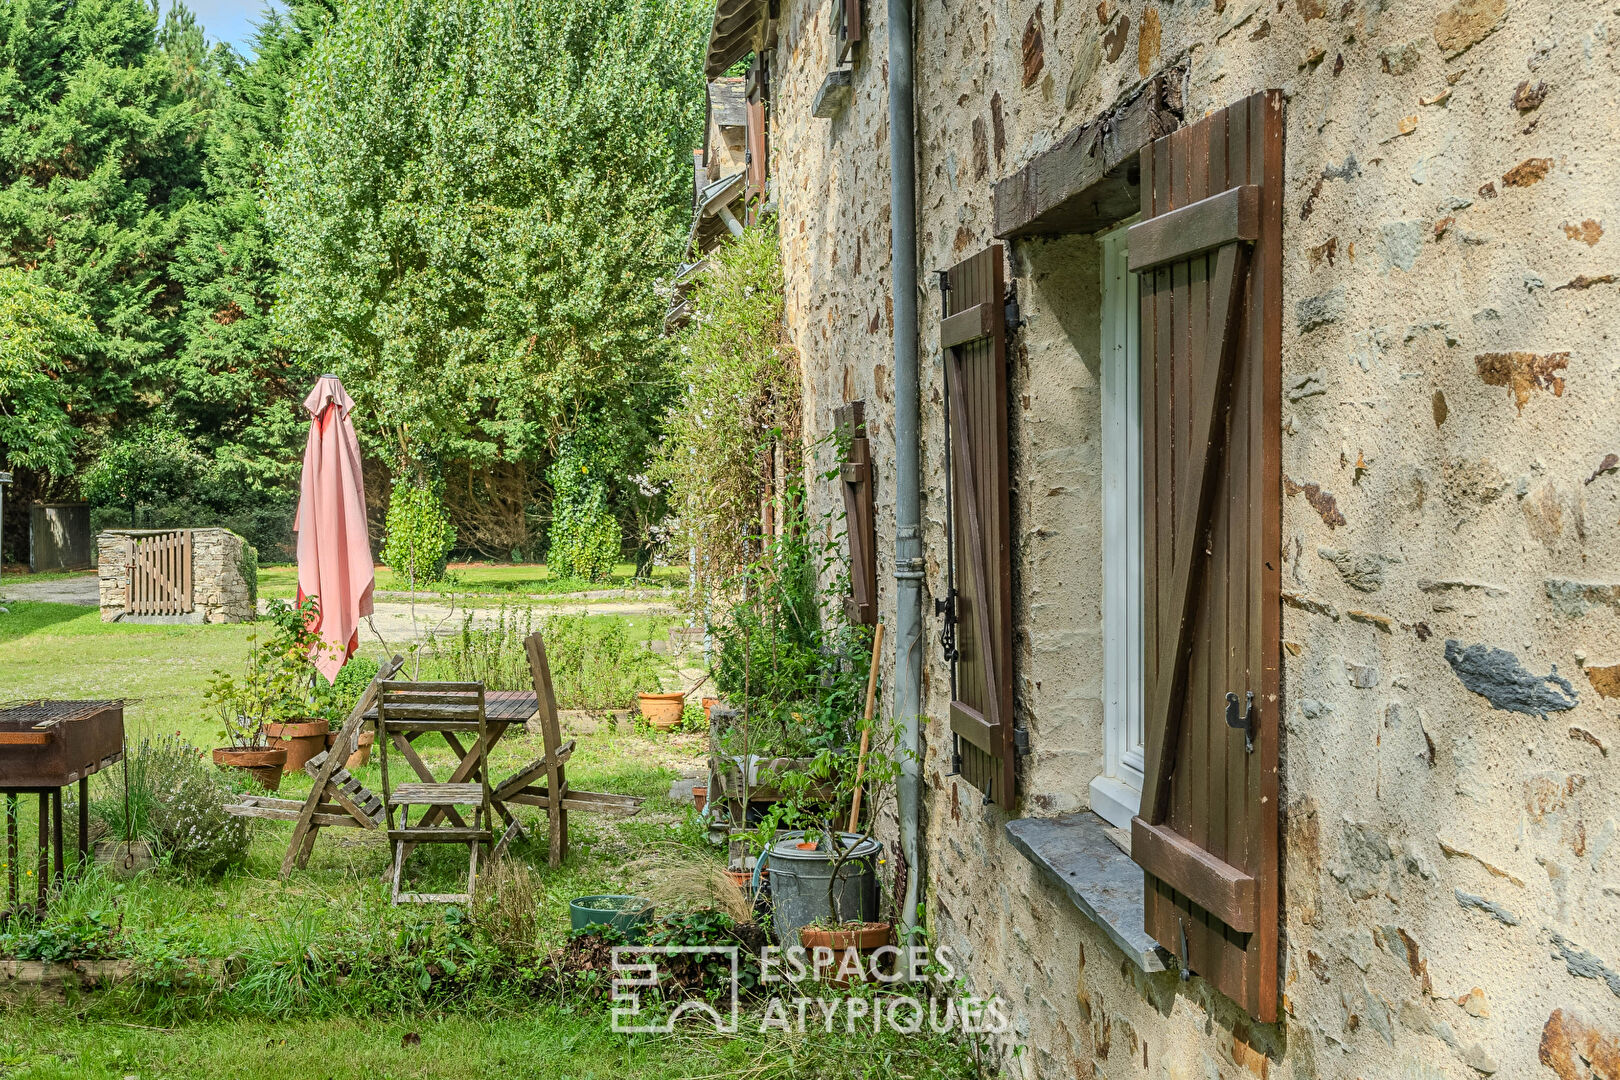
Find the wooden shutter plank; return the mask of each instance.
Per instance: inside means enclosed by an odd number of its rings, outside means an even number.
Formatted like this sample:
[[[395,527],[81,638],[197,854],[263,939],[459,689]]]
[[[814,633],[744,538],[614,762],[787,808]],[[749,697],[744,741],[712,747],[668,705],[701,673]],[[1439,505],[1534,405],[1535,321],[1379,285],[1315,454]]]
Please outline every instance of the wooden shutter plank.
[[[1142,276],[1143,418],[1145,499],[1144,554],[1149,570],[1144,642],[1148,705],[1143,810],[1133,825],[1133,850],[1148,873],[1145,926],[1159,942],[1261,1020],[1275,1019],[1278,987],[1278,745],[1280,728],[1281,382],[1281,94],[1268,91],[1158,141],[1141,154],[1143,225],[1131,231],[1132,267],[1147,268]],[[1225,694],[1254,694],[1258,720],[1255,748],[1225,722]]]
[[[1132,857],[1151,874],[1179,883],[1179,891],[1236,930],[1249,934],[1257,927],[1257,893],[1255,877],[1211,854],[1205,845],[1193,842],[1172,829],[1148,824],[1138,817],[1132,823]]]
[[[1250,521],[1251,538],[1258,542],[1257,555],[1249,564],[1259,579],[1251,589],[1251,671],[1260,693],[1264,733],[1269,734],[1250,763],[1249,805],[1257,808],[1255,863],[1266,886],[1260,890],[1259,926],[1275,934],[1280,912],[1280,803],[1282,552],[1281,472],[1282,440],[1282,188],[1284,172],[1283,98],[1280,93],[1250,96],[1250,124],[1260,137],[1251,140],[1251,177],[1262,182],[1262,221],[1279,223],[1263,232],[1253,254],[1259,271],[1251,276],[1252,310],[1258,317],[1249,321],[1250,345],[1263,360],[1254,387],[1260,406],[1252,423],[1251,446],[1256,447],[1256,467],[1249,477],[1257,500],[1271,509]],[[1263,1009],[1275,1016],[1280,950],[1275,938],[1258,953],[1257,993]]]
[[[942,320],[940,332],[940,345],[943,350],[989,335],[993,331],[994,320],[990,302],[973,305]]]
[[[864,433],[864,401],[854,401],[834,409],[834,421],[840,437],[848,446],[846,461],[840,466],[840,478],[845,508],[845,525],[848,550],[851,592],[845,601],[845,613],[851,624],[874,625],[877,619],[876,550],[875,525],[874,477],[870,459],[870,443]]]
[[[1138,223],[1129,228],[1129,269],[1137,271],[1171,262],[1178,262],[1237,241],[1253,242],[1259,235],[1260,190],[1256,185],[1241,185],[1207,197],[1192,196],[1198,200],[1162,216]],[[1194,153],[1194,163],[1189,166],[1188,184],[1194,189],[1203,186],[1196,174],[1202,172],[1207,175],[1208,159]]]
[[[953,453],[959,461],[958,488],[962,493],[961,516],[964,520],[969,556],[966,561],[974,596],[982,601],[973,605],[974,627],[981,645],[980,667],[986,689],[983,712],[984,724],[994,732],[1002,722],[999,694],[995,692],[1001,677],[991,621],[990,553],[979,494],[980,467],[985,453],[973,440],[961,394],[951,396],[950,422],[952,426]],[[959,386],[966,385],[961,360],[953,355],[951,362]],[[988,427],[987,418],[981,414],[981,432]]]
[[[1230,732],[1221,716],[1219,725],[1212,723],[1208,712],[1217,698],[1224,702],[1225,685],[1219,685],[1218,662],[1196,663],[1197,679],[1195,701],[1203,703],[1204,723],[1197,725],[1211,768],[1202,771],[1209,781],[1202,805],[1207,808],[1201,843],[1216,859],[1226,859],[1231,821],[1225,810],[1228,796],[1227,767],[1231,752]],[[1211,567],[1206,595],[1211,615],[1208,624],[1209,658],[1229,656],[1234,644],[1234,629],[1241,635],[1241,626],[1234,628],[1229,605],[1232,597],[1242,595],[1241,570],[1227,561]],[[1194,167],[1201,173],[1201,181],[1190,193],[1196,204],[1228,186],[1227,130],[1223,113],[1194,128],[1200,141]],[[1212,328],[1208,336],[1200,339],[1201,350],[1193,359],[1200,368],[1209,365],[1209,351],[1226,331],[1214,326],[1216,301],[1226,284],[1220,274],[1220,257],[1218,251],[1206,251],[1193,260],[1206,274],[1204,318]],[[1212,508],[1210,534],[1212,543],[1220,543],[1228,535],[1237,510],[1221,499]],[[1224,430],[1235,418],[1235,410],[1228,410],[1219,422]],[[1216,437],[1227,440],[1226,429]]]

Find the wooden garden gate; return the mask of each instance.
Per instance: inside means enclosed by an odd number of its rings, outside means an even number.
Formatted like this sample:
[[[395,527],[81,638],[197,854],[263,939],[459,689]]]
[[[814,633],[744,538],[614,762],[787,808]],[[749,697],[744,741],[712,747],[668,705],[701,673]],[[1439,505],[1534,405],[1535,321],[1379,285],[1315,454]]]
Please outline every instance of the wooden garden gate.
[[[125,615],[171,615],[186,614],[193,611],[192,530],[177,531],[129,538],[126,580]]]

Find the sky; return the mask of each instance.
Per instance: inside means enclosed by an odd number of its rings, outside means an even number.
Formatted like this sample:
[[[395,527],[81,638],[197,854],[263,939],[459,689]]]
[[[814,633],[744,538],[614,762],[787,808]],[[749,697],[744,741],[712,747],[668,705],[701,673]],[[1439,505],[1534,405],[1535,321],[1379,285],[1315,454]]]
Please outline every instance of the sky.
[[[229,43],[242,52],[248,53],[254,27],[265,7],[265,0],[186,0],[187,6],[195,13],[209,40]],[[166,2],[162,6],[166,11]]]

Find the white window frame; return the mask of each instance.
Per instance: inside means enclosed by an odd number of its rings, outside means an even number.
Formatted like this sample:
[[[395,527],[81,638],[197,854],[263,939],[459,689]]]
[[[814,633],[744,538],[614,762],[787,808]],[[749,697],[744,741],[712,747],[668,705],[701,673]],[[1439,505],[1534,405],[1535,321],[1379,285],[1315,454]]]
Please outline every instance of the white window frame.
[[[1143,651],[1143,494],[1140,391],[1139,286],[1137,275],[1128,270],[1127,222],[1098,237],[1101,263],[1100,366],[1103,467],[1103,522],[1104,770],[1090,785],[1091,809],[1111,824],[1127,830],[1139,808],[1144,766],[1142,740],[1145,706]]]

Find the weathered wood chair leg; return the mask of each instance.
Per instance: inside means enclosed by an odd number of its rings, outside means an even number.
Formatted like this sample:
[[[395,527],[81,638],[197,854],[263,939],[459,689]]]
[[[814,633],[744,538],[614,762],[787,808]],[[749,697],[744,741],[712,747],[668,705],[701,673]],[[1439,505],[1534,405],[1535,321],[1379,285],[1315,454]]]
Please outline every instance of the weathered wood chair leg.
[[[478,864],[478,851],[480,844],[478,840],[469,841],[469,874],[466,892],[469,905],[474,901]]]
[[[405,854],[403,841],[397,841],[395,847],[395,855],[392,870],[392,904],[396,906],[400,903],[402,871]]]
[[[301,869],[305,868],[314,848],[319,830],[321,826],[311,823],[298,854],[295,864],[296,868]]]

